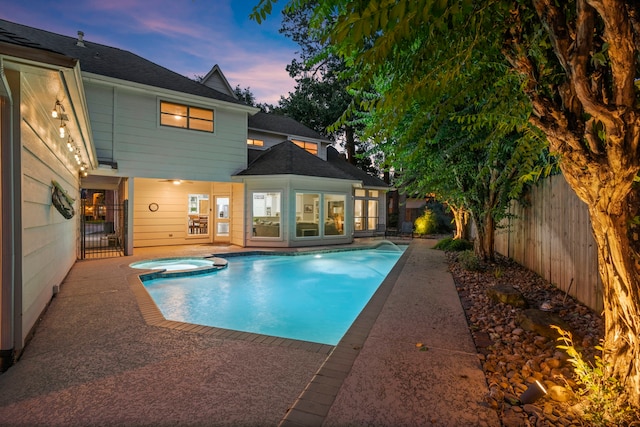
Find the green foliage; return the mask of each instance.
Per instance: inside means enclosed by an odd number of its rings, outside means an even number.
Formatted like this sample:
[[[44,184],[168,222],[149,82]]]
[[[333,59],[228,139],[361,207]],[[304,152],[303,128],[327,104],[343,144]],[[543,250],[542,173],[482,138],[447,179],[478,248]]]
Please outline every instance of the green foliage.
[[[483,267],[481,261],[478,257],[473,250],[466,250],[461,252],[460,252],[458,256],[458,260],[465,269],[469,271],[482,271]]]
[[[577,392],[584,399],[583,418],[593,426],[609,426],[614,425],[619,426],[626,425],[640,415],[628,403],[624,388],[617,379],[609,375],[610,368],[600,356],[596,355],[593,364],[585,360],[582,355],[574,346],[571,333],[557,326],[551,325],[560,334],[558,341],[564,342],[556,347],[565,351],[569,357],[569,362],[573,365],[576,383],[581,387]],[[602,346],[596,346],[595,349],[602,353]]]
[[[436,232],[438,225],[436,214],[430,210],[426,209],[420,217],[415,220],[414,225],[414,233],[420,235],[432,234]]]
[[[473,249],[473,244],[467,240],[461,239],[446,238],[439,241],[434,247],[436,249],[447,251],[455,252],[468,251]]]

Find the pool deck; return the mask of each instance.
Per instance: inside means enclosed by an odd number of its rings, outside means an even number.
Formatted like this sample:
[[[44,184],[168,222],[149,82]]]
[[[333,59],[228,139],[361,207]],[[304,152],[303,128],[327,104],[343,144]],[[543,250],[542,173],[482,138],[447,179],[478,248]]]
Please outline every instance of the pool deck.
[[[77,262],[53,299],[20,360],[0,377],[0,425],[39,425],[56,426],[117,425],[132,426],[147,425],[326,426],[362,425],[389,426],[500,426],[498,416],[483,401],[488,389],[457,293],[442,252],[432,250],[433,240],[415,239],[340,343],[336,347],[167,321],[161,317],[137,278],[140,271],[128,267],[131,262],[157,257],[180,256],[204,256],[240,249],[202,245],[137,249],[134,256]]]

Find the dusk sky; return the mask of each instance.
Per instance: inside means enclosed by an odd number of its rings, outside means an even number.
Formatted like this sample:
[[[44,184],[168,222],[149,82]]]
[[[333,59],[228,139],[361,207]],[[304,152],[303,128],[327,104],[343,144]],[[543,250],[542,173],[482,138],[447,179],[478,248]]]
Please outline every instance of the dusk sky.
[[[277,3],[279,9],[260,25],[247,17],[259,0],[26,0],[0,0],[0,18],[75,38],[79,29],[85,33],[85,40],[111,46],[130,51],[151,61],[188,77],[203,76],[217,63],[232,86],[250,87],[258,102],[277,103],[281,96],[293,90],[295,83],[284,69],[296,55],[297,45],[279,33],[281,18],[280,10],[287,1],[282,0]]]

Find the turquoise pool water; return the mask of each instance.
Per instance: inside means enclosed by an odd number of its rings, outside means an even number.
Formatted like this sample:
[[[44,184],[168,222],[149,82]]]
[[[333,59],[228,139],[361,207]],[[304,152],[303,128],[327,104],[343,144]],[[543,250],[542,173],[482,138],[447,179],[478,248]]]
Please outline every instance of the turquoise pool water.
[[[160,270],[172,271],[189,270],[204,267],[209,267],[215,265],[212,260],[201,258],[193,258],[186,257],[182,258],[167,258],[136,262],[129,265],[134,268]]]
[[[172,320],[242,331],[334,345],[339,341],[403,253],[398,247],[384,246],[392,249],[372,249],[298,255],[254,255],[229,257],[227,268],[208,274],[196,276],[155,279],[144,281],[144,285],[166,318]]]

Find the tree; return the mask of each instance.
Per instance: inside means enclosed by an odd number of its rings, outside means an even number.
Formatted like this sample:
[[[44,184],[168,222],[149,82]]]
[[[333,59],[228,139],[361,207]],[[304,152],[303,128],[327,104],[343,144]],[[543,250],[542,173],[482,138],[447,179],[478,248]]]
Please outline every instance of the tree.
[[[286,97],[282,97],[279,103],[279,109],[287,115],[301,122],[327,137],[339,141],[343,141],[348,161],[366,170],[370,166],[370,162],[357,156],[358,152],[363,153],[362,147],[358,147],[353,123],[345,122],[338,127],[331,128],[353,99],[347,88],[349,81],[345,79],[343,73],[345,66],[344,60],[331,52],[326,43],[322,41],[320,32],[310,30],[309,20],[312,9],[310,5],[284,13],[282,27],[279,31],[300,46],[300,59],[294,59],[287,67],[290,76],[296,80],[296,88]]]
[[[264,103],[258,103],[250,87],[242,88],[237,84],[233,91],[236,97],[240,100],[244,102],[248,105],[259,108],[264,112],[271,112],[277,110],[277,108],[270,104]]]
[[[350,65],[358,69],[360,83],[366,85],[393,55],[398,46],[410,43],[416,31],[448,34],[447,45],[430,40],[444,59],[438,62],[443,72],[455,73],[461,64],[451,61],[453,49],[463,54],[492,45],[484,39],[501,42],[502,52],[511,70],[523,78],[522,92],[527,95],[533,109],[528,120],[545,134],[550,150],[560,155],[560,168],[568,183],[587,205],[598,252],[599,269],[602,280],[605,324],[604,359],[609,367],[607,374],[620,379],[633,406],[640,406],[640,236],[639,230],[640,200],[634,181],[640,169],[640,109],[638,105],[638,92],[640,40],[640,2],[629,0],[530,0],[475,2],[468,0],[363,1],[317,0],[310,23],[325,22],[330,15],[334,24],[325,29],[326,37],[337,52],[354,59]],[[411,85],[402,80],[395,88],[412,94],[434,85],[419,79]],[[272,0],[261,0],[255,11],[254,18],[263,19]],[[369,108],[385,108],[385,103],[402,109],[406,100],[378,101]],[[478,38],[466,45],[452,44],[458,31],[464,41],[475,30]],[[420,57],[416,55],[402,60],[419,63]],[[307,2],[290,1],[288,7]]]

